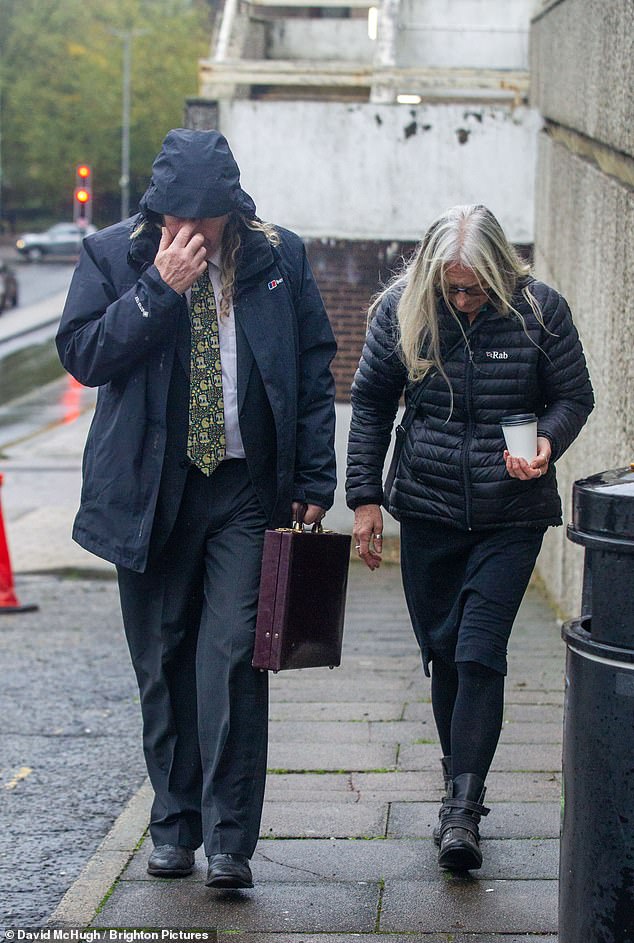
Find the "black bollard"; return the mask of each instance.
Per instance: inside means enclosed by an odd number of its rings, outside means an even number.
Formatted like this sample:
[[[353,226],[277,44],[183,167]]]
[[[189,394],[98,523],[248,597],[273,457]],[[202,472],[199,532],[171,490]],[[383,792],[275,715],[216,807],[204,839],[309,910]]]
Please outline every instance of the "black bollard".
[[[598,474],[575,483],[573,490],[573,521],[568,528],[568,539],[585,547],[584,575],[581,617],[563,625],[562,636],[567,645],[563,751],[563,807],[560,856],[559,943],[634,943],[634,466]]]

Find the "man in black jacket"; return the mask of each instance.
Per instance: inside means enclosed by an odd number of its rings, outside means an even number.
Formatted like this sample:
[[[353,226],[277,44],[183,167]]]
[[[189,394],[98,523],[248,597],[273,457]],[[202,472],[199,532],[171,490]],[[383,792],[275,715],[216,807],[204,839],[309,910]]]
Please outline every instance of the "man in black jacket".
[[[117,565],[124,625],[141,693],[146,760],[155,795],[149,828],[155,846],[148,863],[149,873],[172,878],[192,872],[195,850],[203,841],[209,861],[208,887],[252,887],[250,860],[258,838],[266,772],[268,692],[267,675],[251,667],[264,529],[284,525],[302,513],[307,524],[320,520],[332,503],[335,485],[334,430],[334,382],[329,368],[336,345],[301,242],[297,235],[257,220],[253,201],[240,186],[238,168],[224,137],[217,132],[176,129],[166,136],[138,215],[85,238],[56,339],[63,366],[84,385],[99,386],[96,412],[86,444],[81,505],[72,534],[82,546]]]

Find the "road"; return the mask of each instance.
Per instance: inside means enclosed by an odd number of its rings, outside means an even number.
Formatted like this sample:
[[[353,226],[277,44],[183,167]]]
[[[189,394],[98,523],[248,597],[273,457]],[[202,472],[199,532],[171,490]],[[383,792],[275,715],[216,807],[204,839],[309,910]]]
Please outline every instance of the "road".
[[[69,408],[91,404],[95,395],[91,393],[83,397],[64,373],[55,350],[54,336],[73,269],[72,264],[44,263],[40,264],[15,264],[15,270],[18,277],[20,302],[17,308],[4,312],[0,318],[0,449],[6,444],[58,421],[67,421]]]
[[[137,690],[123,635],[115,583],[111,580],[69,579],[53,573],[18,574],[20,601],[39,603],[39,611],[26,614],[0,613],[0,660],[2,664],[0,750],[0,928],[41,927],[97,847],[126,802],[145,778]],[[80,412],[91,408],[95,392],[79,387],[56,366],[56,378],[49,378],[55,359],[53,332],[73,266],[25,265],[17,268],[21,287],[20,307],[0,317],[0,389],[5,392],[0,407],[0,471],[5,474],[2,501],[10,541],[13,524],[39,507],[63,503],[66,489],[77,489],[78,455],[51,454],[49,443],[62,423],[71,423]],[[8,342],[18,326],[31,332]]]
[[[18,280],[19,292],[19,308],[23,309],[48,298],[55,293],[67,290],[74,266],[71,262],[60,262],[28,263],[16,259],[15,255],[5,251],[3,255],[13,266]]]

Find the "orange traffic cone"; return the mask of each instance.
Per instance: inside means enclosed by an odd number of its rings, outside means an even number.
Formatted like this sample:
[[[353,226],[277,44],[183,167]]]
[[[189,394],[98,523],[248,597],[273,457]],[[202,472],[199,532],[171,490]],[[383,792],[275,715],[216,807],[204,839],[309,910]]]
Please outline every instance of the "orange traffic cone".
[[[11,566],[2,512],[1,501],[0,504],[0,613],[21,612],[33,611],[38,609],[38,605],[20,605],[15,593]],[[4,478],[0,473],[0,489]]]

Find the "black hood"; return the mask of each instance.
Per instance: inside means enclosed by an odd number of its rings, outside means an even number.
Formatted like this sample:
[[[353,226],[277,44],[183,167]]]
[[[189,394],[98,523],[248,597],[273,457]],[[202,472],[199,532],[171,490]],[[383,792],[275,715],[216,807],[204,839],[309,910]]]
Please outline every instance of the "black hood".
[[[188,219],[213,218],[235,211],[252,218],[255,214],[255,204],[249,195],[241,188],[239,169],[225,137],[215,130],[203,131],[184,129],[172,129],[165,138],[161,150],[153,163],[151,183],[140,202],[141,212],[148,217],[150,211],[161,215],[166,214]]]

